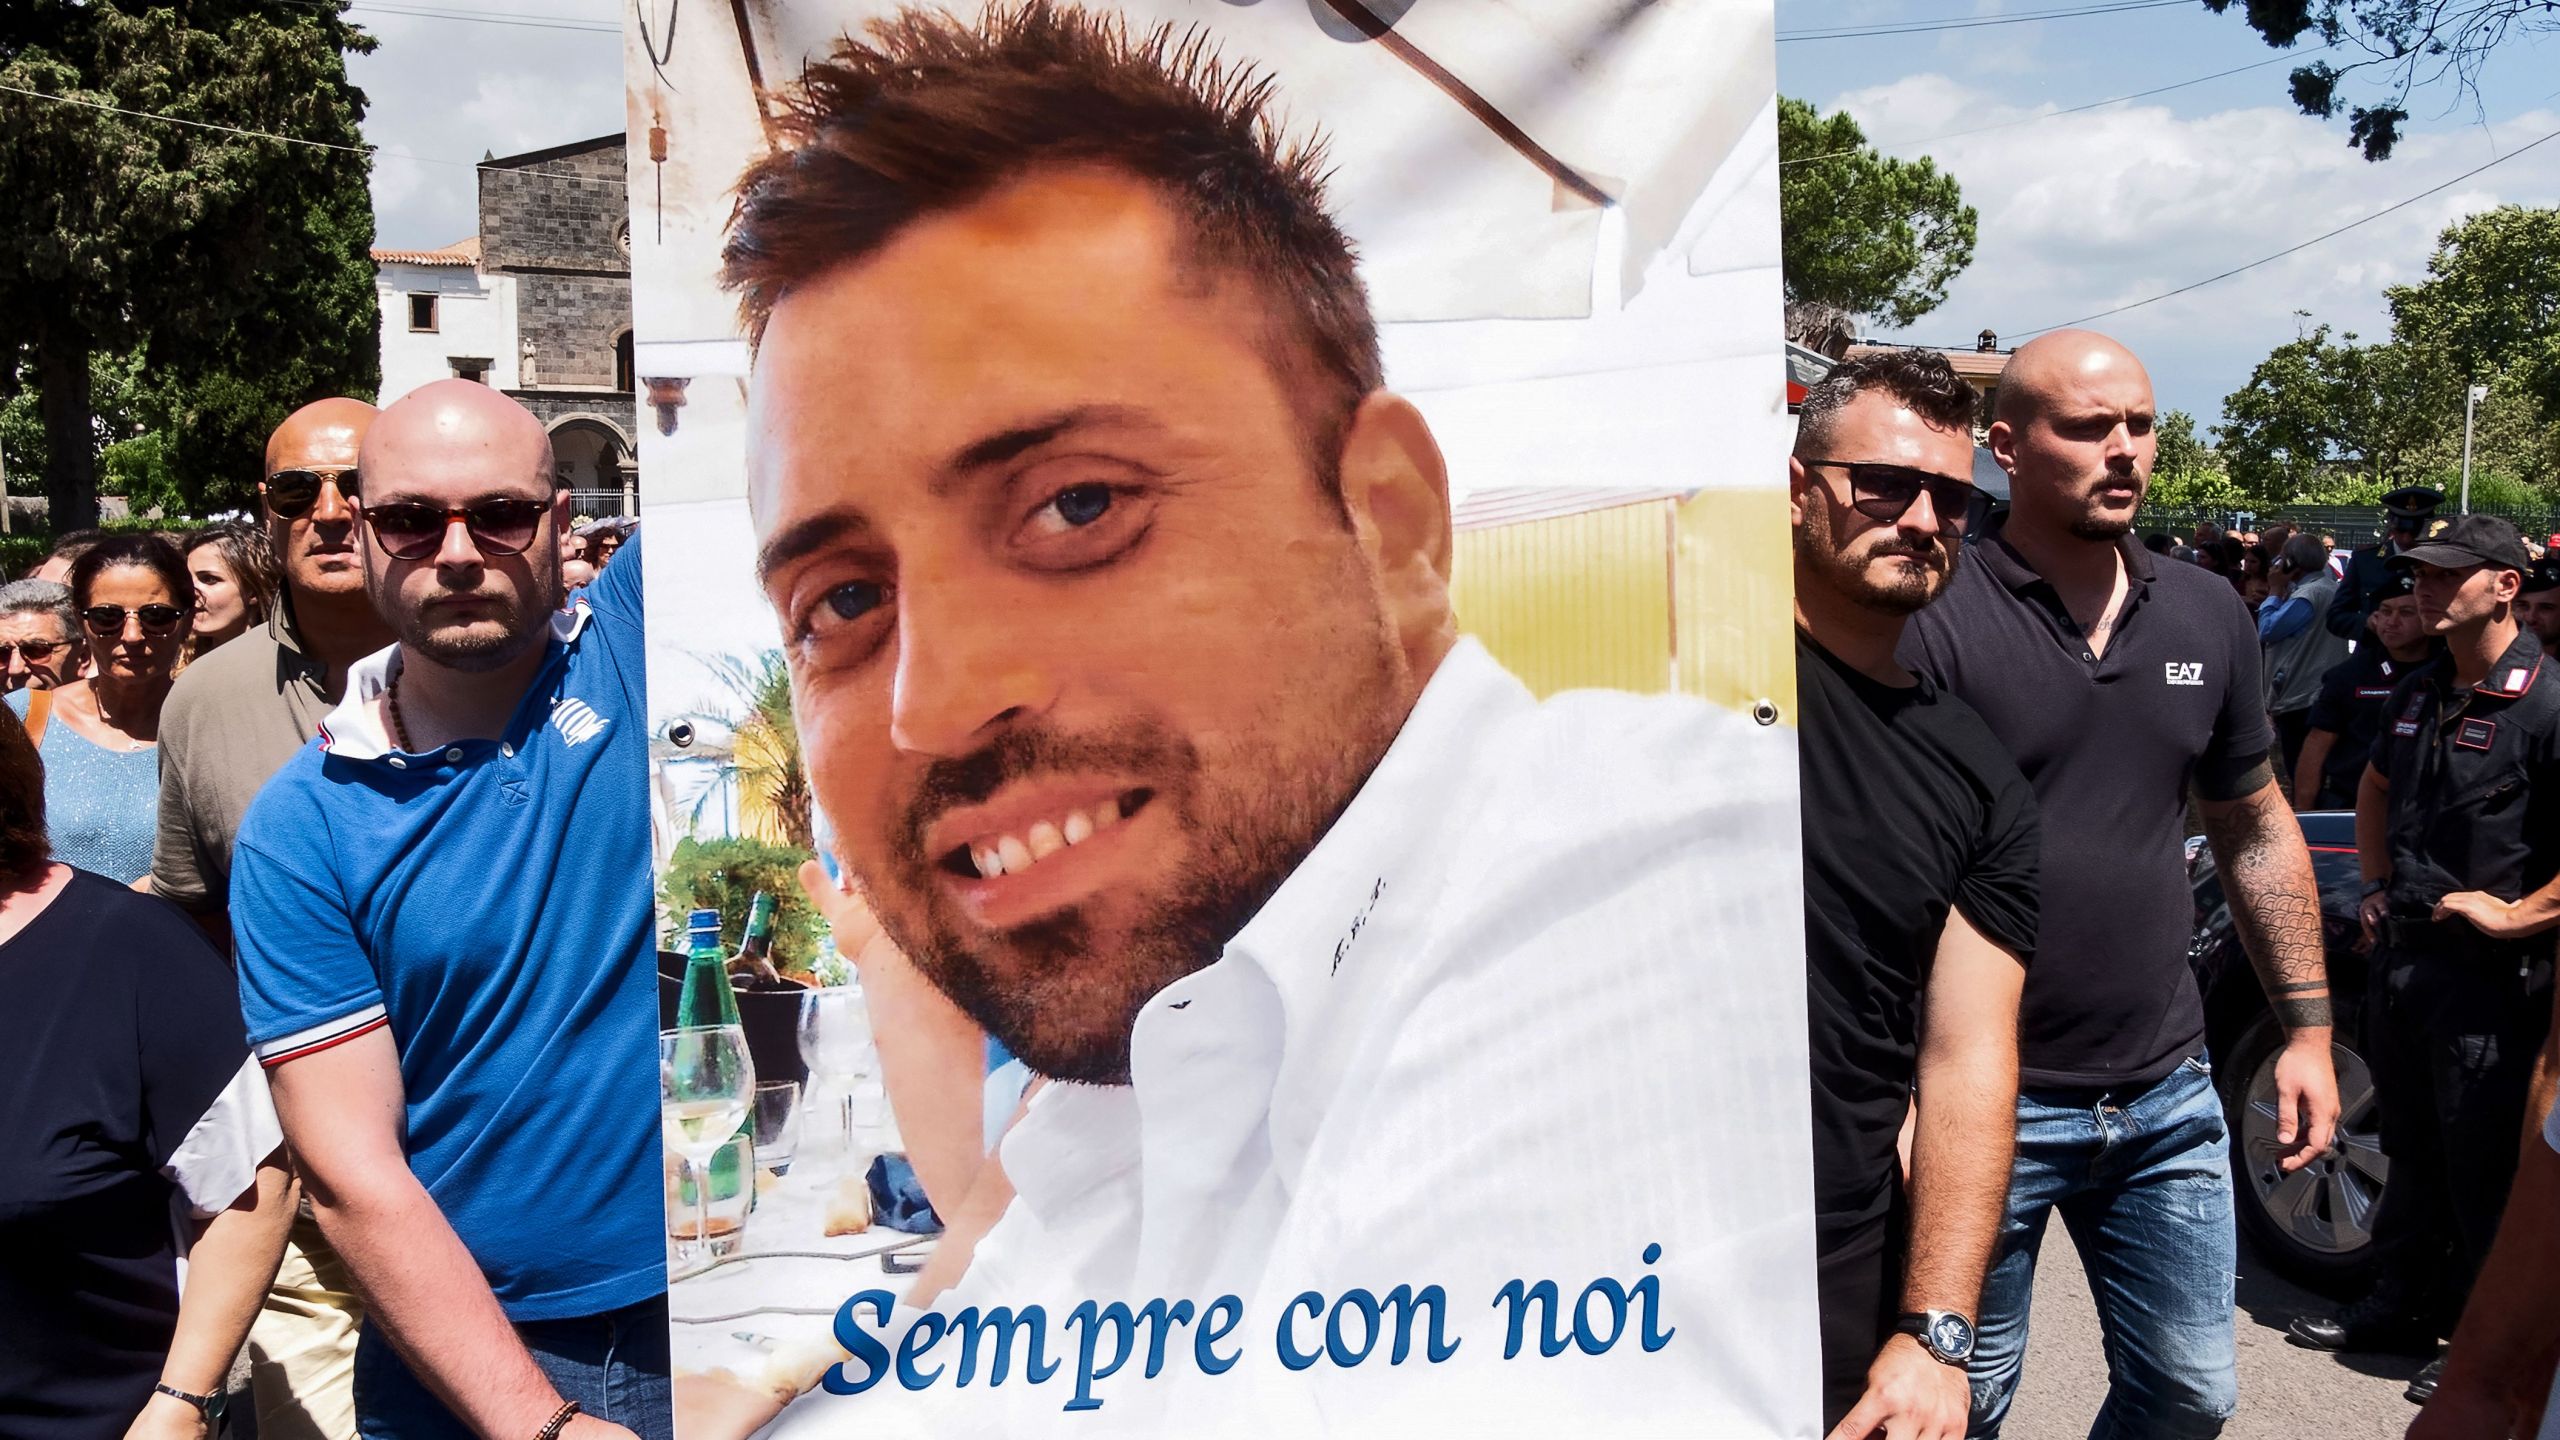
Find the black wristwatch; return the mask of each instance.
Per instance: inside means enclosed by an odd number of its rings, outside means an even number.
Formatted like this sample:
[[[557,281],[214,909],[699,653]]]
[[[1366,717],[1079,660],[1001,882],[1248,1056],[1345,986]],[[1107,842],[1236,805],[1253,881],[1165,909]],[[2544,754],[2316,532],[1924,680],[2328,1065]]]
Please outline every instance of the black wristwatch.
[[[1975,1340],[1974,1325],[1970,1318],[1956,1312],[1934,1309],[1923,1312],[1898,1315],[1893,1326],[1896,1333],[1916,1336],[1933,1359],[1952,1367],[1963,1368],[1972,1356]]]
[[[178,1389],[165,1383],[155,1383],[154,1392],[173,1397],[195,1409],[201,1414],[209,1426],[220,1419],[224,1413],[226,1396],[220,1389],[209,1395],[196,1395]]]
[[[2363,897],[2369,898],[2382,893],[2388,889],[2390,881],[2387,877],[2365,881],[2361,892]]]

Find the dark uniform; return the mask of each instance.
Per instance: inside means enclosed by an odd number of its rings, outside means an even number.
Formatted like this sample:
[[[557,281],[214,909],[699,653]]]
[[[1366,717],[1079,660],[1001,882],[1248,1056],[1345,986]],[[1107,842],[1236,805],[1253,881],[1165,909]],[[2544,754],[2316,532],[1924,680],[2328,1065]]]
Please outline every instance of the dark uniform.
[[[2394,545],[2392,536],[2406,534],[2414,539],[2444,500],[2442,492],[2425,486],[2405,486],[2381,497],[2386,516],[2386,539],[2351,551],[2325,623],[2330,633],[2353,640],[2362,640],[2368,615],[2376,607],[2392,580],[2391,559],[2404,546]]]
[[[2479,685],[2461,688],[2450,662],[2425,666],[2394,689],[2370,761],[2388,782],[2389,913],[2375,950],[2364,1039],[2371,1053],[2390,1179],[2374,1228],[2381,1274],[2377,1293],[2395,1287],[2404,1312],[2450,1323],[2488,1250],[2516,1167],[2530,1072],[2550,1021],[2553,937],[2493,941],[2464,920],[2432,920],[2435,904],[2451,892],[2480,891],[2513,902],[2560,875],[2560,668],[2522,628]],[[2464,545],[2488,517],[2465,517],[2453,531],[2414,548],[2408,559],[2458,566],[2477,559],[2433,555],[2441,539]],[[2420,1283],[2430,1273],[2443,1276],[2440,1313],[2422,1305]],[[2505,530],[2518,569],[2523,563],[2522,543]],[[2473,554],[2506,554],[2484,542]],[[2439,1264],[2448,1244],[2454,1264]]]
[[[2382,646],[2368,637],[2349,658],[2325,672],[2321,689],[2309,712],[2308,728],[2337,736],[2323,765],[2316,809],[2350,809],[2390,699],[2399,685],[2433,657],[2406,663],[2394,660]]]

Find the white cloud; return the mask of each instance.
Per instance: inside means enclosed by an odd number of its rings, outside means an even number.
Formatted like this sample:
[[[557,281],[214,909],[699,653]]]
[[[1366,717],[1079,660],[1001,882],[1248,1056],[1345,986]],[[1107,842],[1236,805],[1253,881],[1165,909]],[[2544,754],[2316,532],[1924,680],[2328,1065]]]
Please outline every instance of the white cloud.
[[[2061,322],[2159,294],[2313,238],[2560,128],[2560,115],[2544,108],[2481,128],[2411,135],[2390,162],[2369,165],[2344,143],[2341,129],[2273,105],[2182,117],[2155,103],[2039,120],[1895,151],[1928,154],[1959,179],[1981,218],[1976,259],[1941,309],[1914,328],[1913,337],[1955,343],[1988,326],[2008,333]],[[2092,323],[2136,348],[2151,364],[2163,404],[2189,409],[2210,423],[2256,362],[2305,323],[2325,322],[2375,339],[2388,332],[2382,287],[2421,278],[2438,233],[2456,218],[2504,203],[2550,204],[2560,191],[2560,140],[2329,241],[2185,295]],[[2017,106],[1985,90],[1930,73],[1842,95],[1825,108],[1847,108],[1881,144],[1997,125],[2061,108]]]
[[[349,75],[370,99],[364,138],[377,146],[446,164],[379,154],[372,181],[378,247],[427,248],[455,242],[477,229],[476,179],[470,163],[617,132],[624,123],[619,33],[545,29],[367,12],[358,16],[381,42],[374,54],[350,58]],[[611,24],[618,18],[613,5],[581,0],[577,5],[542,12],[544,17]]]

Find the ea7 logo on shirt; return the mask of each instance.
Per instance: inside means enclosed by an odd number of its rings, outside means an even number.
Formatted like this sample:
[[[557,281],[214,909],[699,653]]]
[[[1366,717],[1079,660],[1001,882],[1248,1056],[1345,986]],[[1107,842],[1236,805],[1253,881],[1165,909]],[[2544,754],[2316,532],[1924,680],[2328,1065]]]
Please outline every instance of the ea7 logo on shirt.
[[[2204,667],[2202,662],[2164,662],[2164,680],[2167,685],[2201,687],[2204,683]]]
[[[609,721],[584,702],[573,698],[563,698],[555,703],[550,721],[559,731],[565,745],[573,748],[597,736],[607,727]]]

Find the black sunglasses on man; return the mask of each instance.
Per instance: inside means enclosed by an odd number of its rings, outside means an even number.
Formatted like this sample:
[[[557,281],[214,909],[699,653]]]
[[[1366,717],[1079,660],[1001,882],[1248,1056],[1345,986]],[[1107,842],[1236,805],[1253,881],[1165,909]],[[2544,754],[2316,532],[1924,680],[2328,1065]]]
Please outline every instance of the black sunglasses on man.
[[[281,469],[267,476],[263,489],[266,508],[276,517],[288,520],[298,519],[310,512],[317,503],[323,482],[334,484],[342,500],[352,506],[359,498],[360,478],[357,468],[325,471],[302,468]]]
[[[1899,521],[1923,491],[1928,493],[1941,530],[1958,535],[1966,530],[1977,488],[1970,482],[1898,464],[1817,459],[1799,459],[1807,468],[1836,468],[1849,473],[1852,508],[1868,518],[1881,521]]]

